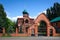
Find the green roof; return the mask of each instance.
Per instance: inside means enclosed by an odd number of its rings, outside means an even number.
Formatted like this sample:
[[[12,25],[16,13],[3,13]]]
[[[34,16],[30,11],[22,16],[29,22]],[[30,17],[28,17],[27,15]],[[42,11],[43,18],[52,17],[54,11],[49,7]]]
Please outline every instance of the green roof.
[[[29,13],[25,10],[24,9],[23,14],[27,14]]]
[[[56,18],[50,21],[51,22],[55,22],[60,21],[60,17],[56,17]]]

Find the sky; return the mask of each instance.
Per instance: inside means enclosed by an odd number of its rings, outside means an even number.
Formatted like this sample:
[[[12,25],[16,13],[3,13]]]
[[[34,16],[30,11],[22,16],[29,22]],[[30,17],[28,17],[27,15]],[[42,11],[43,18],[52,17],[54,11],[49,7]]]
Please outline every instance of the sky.
[[[23,14],[22,13],[25,9],[29,14],[30,17],[35,18],[40,14],[42,13],[40,12],[45,12],[46,14],[46,9],[52,7],[50,6],[54,6],[52,5],[56,2],[60,3],[60,0],[0,0],[0,3],[3,4],[4,8],[8,18],[12,19],[10,20],[15,20],[19,17],[22,17]]]

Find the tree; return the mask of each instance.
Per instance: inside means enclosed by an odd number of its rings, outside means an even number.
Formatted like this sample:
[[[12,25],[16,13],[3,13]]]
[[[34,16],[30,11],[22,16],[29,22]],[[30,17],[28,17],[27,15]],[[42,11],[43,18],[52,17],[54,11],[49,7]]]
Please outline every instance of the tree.
[[[3,6],[4,5],[0,4],[0,27],[5,27],[6,25],[6,16],[7,16],[5,11],[4,10]]]
[[[53,7],[51,7],[46,10],[47,12],[47,14],[46,14],[50,21],[51,20],[55,18],[60,16],[60,4],[56,2],[57,3],[54,3]]]
[[[5,11],[4,10],[3,6],[4,5],[0,4],[0,26],[1,28],[5,28],[6,32],[8,32],[8,29],[10,33],[10,30],[15,30],[15,22],[12,22],[10,19],[5,16],[7,16]]]
[[[16,23],[12,21],[8,18],[7,19],[7,24],[6,22],[7,27],[6,25],[6,31],[7,33],[11,33],[15,32],[15,25]]]

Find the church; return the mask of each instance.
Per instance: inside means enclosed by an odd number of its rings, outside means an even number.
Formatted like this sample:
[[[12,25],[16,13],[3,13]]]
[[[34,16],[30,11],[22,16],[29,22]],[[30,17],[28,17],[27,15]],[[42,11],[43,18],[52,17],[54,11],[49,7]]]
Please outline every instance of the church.
[[[46,17],[45,13],[42,13],[37,16],[37,18],[35,19],[29,17],[29,13],[26,11],[24,10],[22,13],[23,14],[23,17],[22,18],[17,18],[17,23],[16,23],[17,26],[16,26],[16,28],[15,28],[16,30],[15,30],[15,33],[12,33],[10,34],[11,36],[60,36],[60,31],[59,30],[60,30],[60,17],[57,18],[50,21],[49,21],[49,19]],[[3,36],[3,34],[7,35],[5,32],[5,28],[2,29],[2,33],[0,33],[0,36]],[[40,26],[42,20],[42,22],[44,22],[45,24],[44,26]],[[54,27],[54,26],[57,26],[55,25],[56,23],[56,22],[58,27]],[[58,29],[57,31],[56,28]],[[40,26],[40,27],[39,26]],[[59,28],[58,28],[59,27]],[[57,33],[58,32],[58,33]]]
[[[23,18],[17,18],[17,22],[18,26],[17,25],[18,30],[17,28],[18,32],[17,30],[16,33],[19,32],[17,33],[27,34],[27,36],[42,36],[40,35],[45,36],[56,36],[56,31],[54,27],[53,28],[52,24],[46,16],[45,13],[40,13],[42,14],[38,15],[36,19],[31,18],[29,17],[29,13],[28,12],[24,10],[23,13]],[[38,29],[40,28],[38,27],[42,20],[43,21],[46,23],[46,24],[47,25],[42,28],[41,27],[39,31]]]

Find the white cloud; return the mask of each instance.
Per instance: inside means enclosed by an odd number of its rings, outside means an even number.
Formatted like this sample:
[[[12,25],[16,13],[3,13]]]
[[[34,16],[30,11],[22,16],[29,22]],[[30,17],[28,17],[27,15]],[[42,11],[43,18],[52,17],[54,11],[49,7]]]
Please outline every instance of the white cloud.
[[[38,15],[42,14],[40,13],[45,13],[46,15],[46,9],[45,11],[39,12]]]
[[[7,13],[7,18],[8,18],[13,21],[16,21],[18,17],[19,18],[22,18],[24,16],[18,16],[12,17],[8,16],[9,14],[10,16],[10,12],[9,12],[5,10],[6,14]]]
[[[46,14],[46,9],[45,11],[42,12]]]
[[[34,18],[35,20],[36,16],[31,17],[33,16],[29,16],[30,18]]]
[[[7,16],[7,18],[11,19],[12,21],[16,21],[18,17],[19,18],[23,18],[23,16],[21,16],[11,17]],[[37,15],[32,17],[33,16],[28,16],[31,18],[32,18],[36,19],[38,15],[42,14],[40,13],[45,13],[46,15],[46,11],[42,11],[44,12],[39,12]],[[10,14],[10,13],[6,11],[6,13]]]
[[[19,18],[23,18],[23,16],[21,16],[11,17],[7,16],[7,18],[11,19],[12,21],[16,21],[18,17]],[[37,17],[33,17],[29,16],[30,18],[34,18],[35,19]]]
[[[7,18],[11,19],[12,21],[16,21],[18,17],[19,18],[22,18],[22,16],[11,17],[7,16]]]

